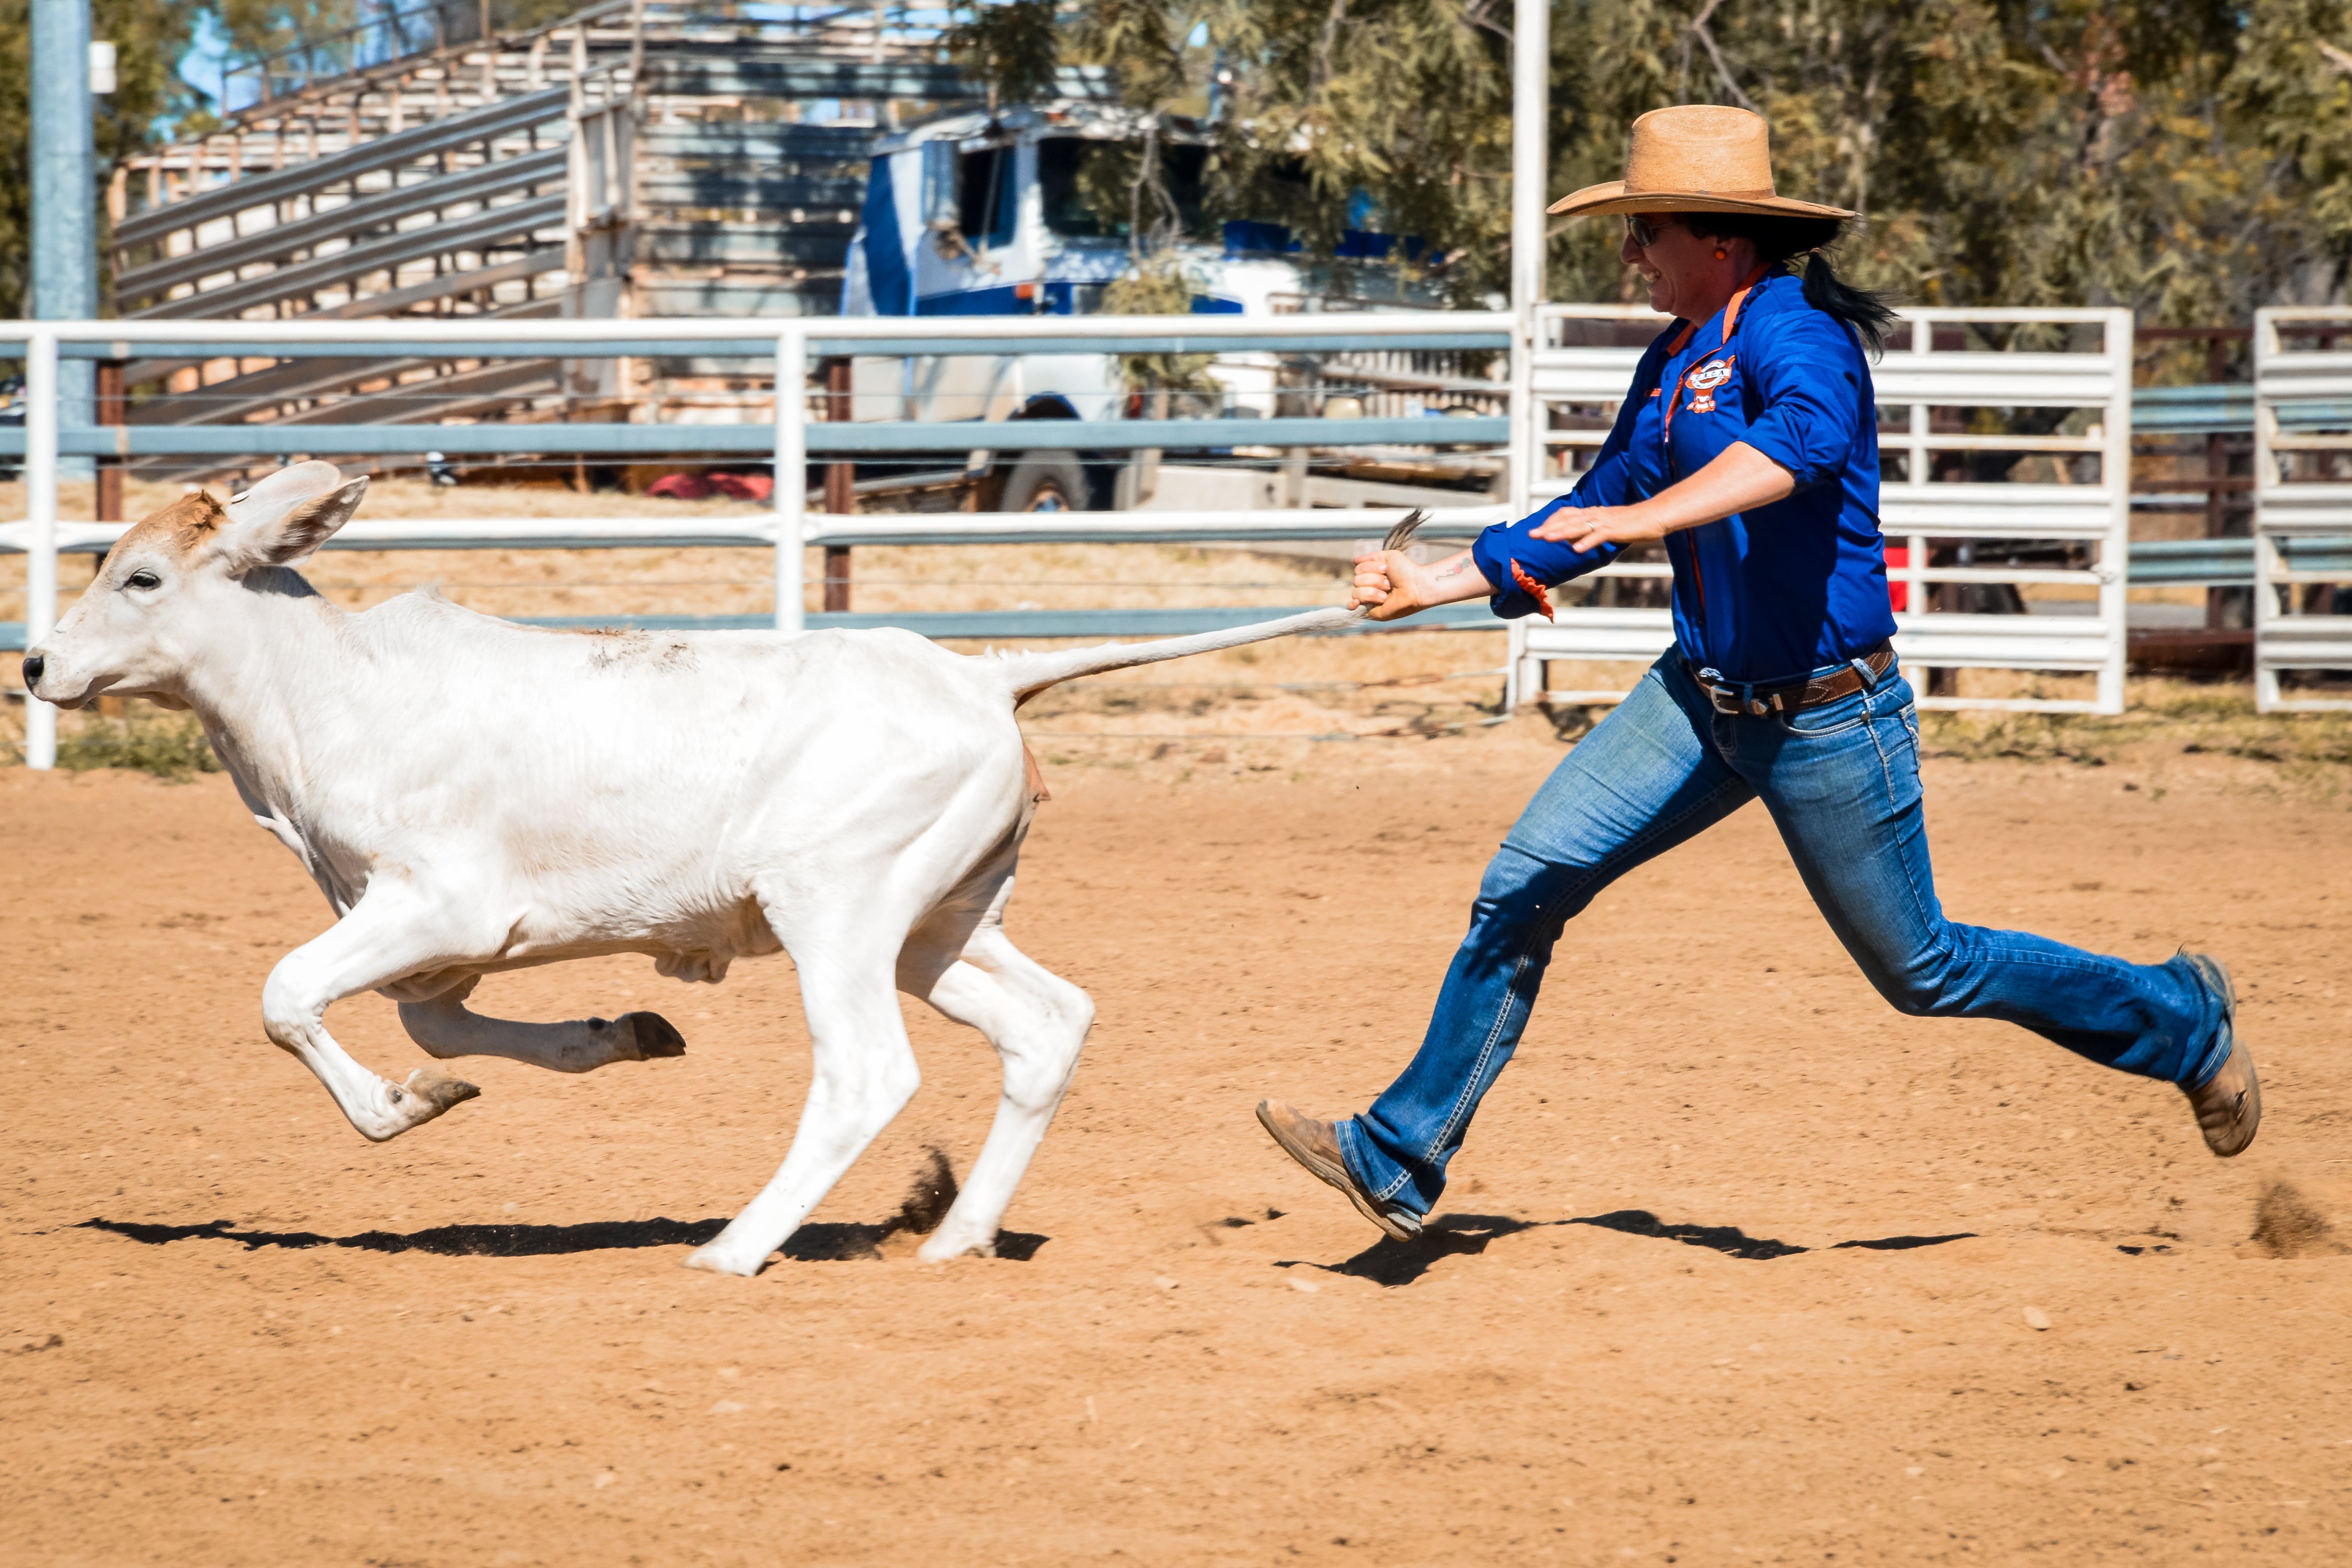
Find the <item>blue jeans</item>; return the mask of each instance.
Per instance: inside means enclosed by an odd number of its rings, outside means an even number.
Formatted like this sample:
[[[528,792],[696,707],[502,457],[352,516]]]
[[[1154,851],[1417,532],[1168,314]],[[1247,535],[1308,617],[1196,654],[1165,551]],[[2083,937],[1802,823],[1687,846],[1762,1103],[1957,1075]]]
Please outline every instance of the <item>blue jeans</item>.
[[[1936,897],[1925,829],[1913,692],[1892,667],[1871,688],[1791,716],[1718,715],[1677,653],[1669,653],[1552,773],[1516,823],[1490,864],[1418,1054],[1368,1112],[1338,1126],[1349,1170],[1376,1197],[1424,1215],[1435,1204],[1475,1107],[1516,1051],[1562,926],[1614,879],[1761,798],[1829,925],[1881,995],[1906,1015],[1996,1019],[2017,1023],[2108,1067],[2196,1088],[2218,1072],[2223,1059],[2222,1003],[2182,958],[2141,967],[2037,936],[1951,923]],[[1694,961],[1703,963],[1704,936],[1693,934]]]

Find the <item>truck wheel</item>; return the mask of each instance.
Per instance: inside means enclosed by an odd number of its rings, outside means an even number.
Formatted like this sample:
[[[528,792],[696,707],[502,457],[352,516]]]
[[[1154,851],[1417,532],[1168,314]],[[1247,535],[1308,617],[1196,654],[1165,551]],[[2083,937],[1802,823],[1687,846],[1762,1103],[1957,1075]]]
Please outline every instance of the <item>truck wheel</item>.
[[[1035,451],[1023,454],[1012,468],[1004,483],[999,509],[1009,512],[1052,512],[1081,509],[1087,505],[1090,490],[1085,468],[1076,453],[1066,451]]]

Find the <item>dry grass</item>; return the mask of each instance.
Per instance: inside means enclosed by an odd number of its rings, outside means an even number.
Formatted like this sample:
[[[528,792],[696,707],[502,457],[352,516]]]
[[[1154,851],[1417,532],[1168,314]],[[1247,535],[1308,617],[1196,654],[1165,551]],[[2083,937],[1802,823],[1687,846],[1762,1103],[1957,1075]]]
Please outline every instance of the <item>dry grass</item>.
[[[170,782],[184,782],[200,773],[222,772],[222,766],[198,722],[191,716],[167,712],[142,702],[129,704],[119,716],[98,713],[61,731],[57,765],[75,773],[108,768],[143,772]]]
[[[2036,762],[2059,761],[2097,767],[2153,751],[2224,757],[2275,768],[2283,779],[2339,787],[2352,765],[2352,713],[2259,714],[2249,684],[2193,684],[2174,679],[2151,678],[2130,683],[2126,713],[2115,716],[1936,712],[1922,715],[1922,732],[1928,756],[1972,759],[2004,758]]]

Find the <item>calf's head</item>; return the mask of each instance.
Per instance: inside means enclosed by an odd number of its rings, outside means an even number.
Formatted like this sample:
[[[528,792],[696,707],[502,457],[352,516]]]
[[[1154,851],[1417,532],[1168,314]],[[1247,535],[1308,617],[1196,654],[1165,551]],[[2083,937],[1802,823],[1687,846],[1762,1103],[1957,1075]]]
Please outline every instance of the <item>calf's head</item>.
[[[26,685],[34,695],[65,708],[79,708],[101,693],[149,695],[177,706],[183,677],[198,653],[246,630],[262,596],[309,595],[311,591],[289,568],[311,554],[352,516],[368,486],[364,476],[346,483],[332,464],[312,460],[278,471],[224,506],[201,491],[188,495],[148,517],[119,539],[87,591],[23,662]]]

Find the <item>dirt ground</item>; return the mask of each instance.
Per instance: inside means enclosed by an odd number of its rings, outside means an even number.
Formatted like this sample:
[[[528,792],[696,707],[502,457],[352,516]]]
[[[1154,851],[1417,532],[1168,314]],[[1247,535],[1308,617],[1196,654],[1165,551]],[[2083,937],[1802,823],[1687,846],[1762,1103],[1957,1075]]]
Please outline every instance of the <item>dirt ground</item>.
[[[2352,774],[2145,747],[2105,763],[1931,762],[1932,827],[1953,912],[2152,960],[2185,940],[2232,961],[2268,1097],[2262,1140],[2236,1163],[2208,1156],[2175,1090],[2107,1073],[2008,1026],[1904,1019],[1874,998],[1838,951],[1756,808],[1621,883],[1570,931],[1520,1056],[1485,1106],[1432,1235],[1394,1245],[1274,1152],[1249,1115],[1262,1093],[1338,1112],[1363,1105],[1410,1054],[1487,851],[1562,746],[1532,718],[1448,738],[1057,766],[1011,914],[1016,939],[1095,994],[1101,1016],[1075,1088],[1009,1216],[1003,1258],[927,1267],[891,1222],[936,1146],[962,1169],[991,1113],[993,1064],[979,1037],[913,1010],[922,1093],[759,1280],[677,1269],[782,1158],[807,1071],[792,971],[783,960],[741,964],[723,988],[682,992],[638,959],[572,965],[487,982],[478,1002],[525,1019],[658,1008],[687,1033],[686,1057],[572,1078],[469,1062],[483,1098],[388,1145],[366,1145],[257,1027],[259,986],[275,957],[326,924],[321,899],[215,774],[179,787],[125,773],[0,774],[0,1468],[9,1563],[93,1564],[1633,1563],[2338,1563],[2352,1559],[2351,1064],[2343,1025]],[[335,1012],[339,1036],[379,1071],[421,1063],[386,1002],[366,997]]]

